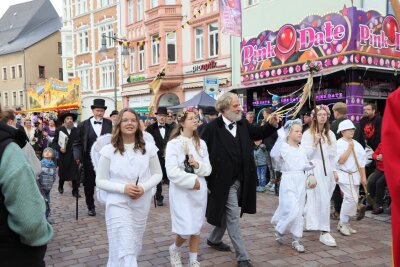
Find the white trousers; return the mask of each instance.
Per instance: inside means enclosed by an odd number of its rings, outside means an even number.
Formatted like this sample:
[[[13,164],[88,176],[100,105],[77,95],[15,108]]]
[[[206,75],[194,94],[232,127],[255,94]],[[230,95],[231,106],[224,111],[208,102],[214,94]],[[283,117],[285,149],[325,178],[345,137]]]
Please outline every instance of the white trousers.
[[[348,222],[349,217],[356,215],[357,210],[358,200],[359,185],[355,185],[339,183],[340,188],[343,193],[343,200],[341,208],[340,215],[340,216],[342,222],[342,218],[346,218],[344,222]]]

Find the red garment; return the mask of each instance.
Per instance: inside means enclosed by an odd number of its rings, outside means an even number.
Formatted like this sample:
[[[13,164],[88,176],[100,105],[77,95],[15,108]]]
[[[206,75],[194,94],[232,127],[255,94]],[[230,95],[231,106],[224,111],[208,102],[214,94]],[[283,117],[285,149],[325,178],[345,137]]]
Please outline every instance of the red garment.
[[[384,164],[386,181],[391,195],[391,214],[392,230],[393,246],[392,250],[393,256],[393,266],[400,267],[400,134],[400,86],[388,97],[384,115],[382,131],[382,142],[383,154],[385,158]]]
[[[372,153],[372,158],[375,160],[376,164],[376,169],[380,170],[380,171],[384,172],[384,167],[383,160],[377,160],[377,156],[380,154],[384,155],[383,154],[382,149],[382,143],[379,143],[379,144],[377,148],[373,154]]]

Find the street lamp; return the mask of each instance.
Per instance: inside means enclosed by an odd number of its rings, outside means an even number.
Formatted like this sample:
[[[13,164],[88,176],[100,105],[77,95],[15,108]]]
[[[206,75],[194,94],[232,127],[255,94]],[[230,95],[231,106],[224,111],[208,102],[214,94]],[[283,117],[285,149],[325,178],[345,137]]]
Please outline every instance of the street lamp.
[[[113,40],[114,42],[114,92],[114,102],[115,110],[117,110],[117,78],[116,80],[117,72],[117,49],[116,42],[122,42],[122,43],[127,40],[121,39],[116,37],[116,35],[112,36],[107,36],[107,35],[103,33],[102,36],[101,45],[102,43],[100,50],[98,51],[102,54],[106,54],[108,52],[107,43],[107,38]],[[121,55],[125,56],[129,55],[129,53],[126,46],[122,44],[122,48]]]

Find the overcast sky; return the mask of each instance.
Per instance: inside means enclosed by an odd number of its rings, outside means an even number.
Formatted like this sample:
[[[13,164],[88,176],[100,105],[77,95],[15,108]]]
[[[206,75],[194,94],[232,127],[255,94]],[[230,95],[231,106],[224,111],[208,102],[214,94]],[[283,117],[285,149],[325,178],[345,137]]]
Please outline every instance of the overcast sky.
[[[25,2],[29,2],[29,0],[0,0],[1,1],[0,8],[0,17],[4,16],[3,15],[9,7],[9,6]],[[57,11],[60,16],[62,16],[62,0],[51,0],[52,3],[54,7]]]

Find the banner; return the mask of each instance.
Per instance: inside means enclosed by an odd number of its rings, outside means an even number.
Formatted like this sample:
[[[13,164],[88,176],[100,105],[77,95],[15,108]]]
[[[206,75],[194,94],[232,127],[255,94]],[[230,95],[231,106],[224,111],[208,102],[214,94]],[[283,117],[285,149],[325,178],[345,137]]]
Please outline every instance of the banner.
[[[400,30],[398,21],[391,15],[384,17],[374,10],[367,11],[359,10],[354,7],[348,8],[344,7],[340,12],[327,14],[323,16],[313,15],[307,17],[297,25],[285,24],[277,31],[266,30],[250,40],[241,42],[241,75],[242,82],[256,81],[262,79],[275,79],[279,77],[308,73],[306,62],[311,59],[324,68],[333,68],[351,64],[374,66],[391,69],[400,68]]]
[[[241,0],[220,0],[220,19],[222,23],[222,33],[228,35],[237,36],[241,37],[242,33],[242,19]]]
[[[29,104],[30,109],[45,110],[51,110],[73,108],[78,108],[80,105],[80,78],[75,78],[68,83],[55,79],[51,78],[43,83],[38,84],[34,87],[27,89],[27,95],[29,100]]]

